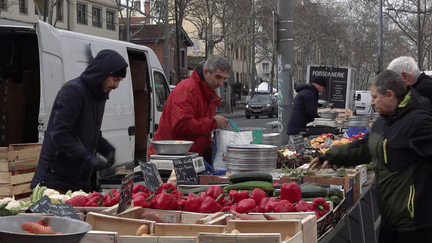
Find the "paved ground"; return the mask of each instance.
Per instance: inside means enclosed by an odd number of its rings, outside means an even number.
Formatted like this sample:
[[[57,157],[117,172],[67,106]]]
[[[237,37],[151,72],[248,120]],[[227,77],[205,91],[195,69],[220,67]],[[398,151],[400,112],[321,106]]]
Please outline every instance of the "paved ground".
[[[217,112],[217,114],[225,117],[228,119],[238,118],[245,117],[245,110],[243,109],[238,109],[231,113],[230,112],[226,113],[228,112]]]

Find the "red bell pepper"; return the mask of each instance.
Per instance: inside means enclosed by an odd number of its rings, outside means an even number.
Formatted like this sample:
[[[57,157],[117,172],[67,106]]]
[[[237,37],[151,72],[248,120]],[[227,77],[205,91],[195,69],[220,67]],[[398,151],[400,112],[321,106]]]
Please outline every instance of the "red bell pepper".
[[[160,192],[162,193],[156,195],[153,203],[153,207],[156,209],[160,209],[169,210],[176,209],[177,205],[177,199],[175,196],[164,191]]]
[[[242,191],[230,190],[229,193],[230,200],[234,203],[239,203],[241,200],[249,198],[249,192],[247,191]]]
[[[280,200],[280,203],[284,205],[287,210],[286,212],[293,212],[297,211],[293,205],[293,204],[289,202],[290,201],[283,199],[285,200]]]
[[[177,210],[183,211],[185,207],[186,199],[184,199],[178,198],[177,201]]]
[[[193,212],[199,212],[199,210],[203,201],[203,198],[199,197],[188,197],[186,200],[185,204],[185,208],[184,211]]]
[[[189,194],[185,197],[190,198],[190,197],[194,198],[198,197],[197,194],[193,193],[187,193]]]
[[[98,207],[102,205],[103,201],[102,197],[98,196],[100,197],[95,196],[91,198],[90,198],[88,202],[83,206],[88,207]]]
[[[266,197],[267,197],[266,191],[265,193],[262,189],[258,188],[255,188],[252,192],[250,198],[254,200],[255,200],[256,204],[259,205],[262,199]]]
[[[281,187],[280,197],[281,199],[285,199],[292,203],[296,203],[302,199],[301,189],[299,185],[295,182],[290,182],[292,183],[283,183]]]
[[[330,208],[328,203],[326,202],[324,198],[320,197],[318,197],[314,199],[314,200],[311,204],[312,209],[315,213],[318,219],[325,215],[327,213],[328,213]]]
[[[255,210],[256,206],[256,203],[254,199],[248,198],[250,199],[244,199],[242,200],[238,203],[236,211],[239,213],[248,213]]]
[[[136,198],[137,197],[142,197],[146,198],[150,196],[151,194],[152,193],[148,193],[143,191],[140,191],[132,194],[132,199]]]
[[[104,195],[103,202],[103,206],[108,207],[115,205],[118,203],[119,203],[120,194],[121,193],[114,189]]]
[[[222,207],[216,200],[209,196],[206,196],[203,200],[203,201],[199,209],[199,212],[202,213],[212,213],[219,212]]]
[[[89,200],[87,196],[81,195],[79,195],[65,201],[65,203],[70,204],[75,207],[81,207],[85,206],[85,205]]]
[[[303,212],[307,212],[312,211],[312,207],[311,204],[303,200],[300,200],[295,206],[297,210]]]
[[[285,205],[278,200],[274,200],[269,202],[268,202],[265,209],[265,212],[287,212],[288,209],[287,209]]]
[[[212,185],[208,187],[205,192],[207,197],[208,196],[209,196],[214,199],[218,201],[217,202],[221,204],[223,201],[225,197],[224,191],[222,187],[220,186],[219,186]]]
[[[135,184],[132,190],[132,193],[143,192],[148,193],[146,194],[150,194],[150,192],[144,185],[140,184]]]
[[[177,191],[176,188],[176,186],[171,183],[163,183],[158,189],[156,194],[160,194],[162,191],[166,191],[167,193],[171,193]]]
[[[232,206],[223,206],[221,210],[218,212],[229,212],[231,210]]]
[[[225,197],[221,205],[222,207],[229,206],[233,205],[233,202],[229,199]]]
[[[133,200],[134,207],[135,206],[140,206],[144,208],[151,208],[153,206],[154,198],[156,195],[157,194],[153,194],[148,197],[147,198],[143,196],[143,194],[139,195],[141,196],[137,196],[131,200]]]

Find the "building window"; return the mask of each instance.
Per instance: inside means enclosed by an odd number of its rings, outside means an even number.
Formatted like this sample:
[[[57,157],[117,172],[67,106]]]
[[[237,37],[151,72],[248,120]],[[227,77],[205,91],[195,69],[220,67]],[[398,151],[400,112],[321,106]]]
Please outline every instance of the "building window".
[[[77,23],[87,25],[87,5],[85,4],[77,3]]]
[[[181,55],[180,53],[181,57],[181,68],[184,68],[182,69],[186,68],[186,55],[185,50],[181,50]]]
[[[27,0],[19,0],[19,13],[22,14],[27,14],[28,12],[27,4]]]
[[[116,12],[112,11],[107,10],[106,13],[106,28],[110,30],[116,30],[115,23],[115,13]]]
[[[101,12],[102,10],[100,8],[94,7],[92,9],[92,23],[93,27],[97,27],[102,28],[102,19]]]
[[[47,17],[47,15],[45,15],[45,1],[43,0],[34,0],[35,10],[35,14],[37,15],[41,14],[39,15]]]
[[[0,0],[0,10],[7,10],[7,0]]]
[[[59,0],[58,2],[57,0],[56,9],[56,17],[58,21],[63,21],[63,0]]]
[[[264,74],[268,74],[269,72],[269,63],[264,63],[262,64],[263,66],[263,72]]]

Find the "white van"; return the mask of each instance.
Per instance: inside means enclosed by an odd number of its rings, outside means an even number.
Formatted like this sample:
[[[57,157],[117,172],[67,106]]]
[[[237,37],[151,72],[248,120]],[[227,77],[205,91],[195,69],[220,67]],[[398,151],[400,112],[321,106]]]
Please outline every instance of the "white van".
[[[355,115],[368,115],[374,113],[374,111],[372,105],[372,98],[370,92],[371,91],[355,91],[355,98],[354,96],[355,102],[354,101],[355,105],[354,110]]]
[[[54,100],[59,89],[66,82],[79,76],[85,69],[92,58],[100,51],[104,49],[112,49],[121,54],[129,64],[126,77],[120,84],[119,88],[112,92],[106,103],[102,127],[102,134],[116,149],[116,163],[114,167],[125,165],[132,169],[139,159],[146,160],[149,142],[157,128],[159,119],[165,102],[170,92],[162,67],[153,51],[148,47],[121,41],[104,38],[57,29],[44,22],[40,21],[32,27],[11,25],[7,26],[0,26],[1,59],[0,74],[1,79],[0,88],[1,137],[0,146],[22,143],[41,143],[46,129]]]

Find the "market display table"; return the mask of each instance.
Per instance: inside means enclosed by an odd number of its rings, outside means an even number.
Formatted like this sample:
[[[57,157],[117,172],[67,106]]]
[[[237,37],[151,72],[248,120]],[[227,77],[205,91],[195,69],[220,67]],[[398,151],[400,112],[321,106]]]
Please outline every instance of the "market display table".
[[[381,219],[376,203],[376,188],[375,186],[373,172],[368,173],[368,181],[363,185],[359,200],[354,203],[352,207],[348,208],[346,214],[332,230],[318,240],[319,243],[337,243],[352,242],[356,243],[358,242],[369,243],[378,242],[378,231]]]

